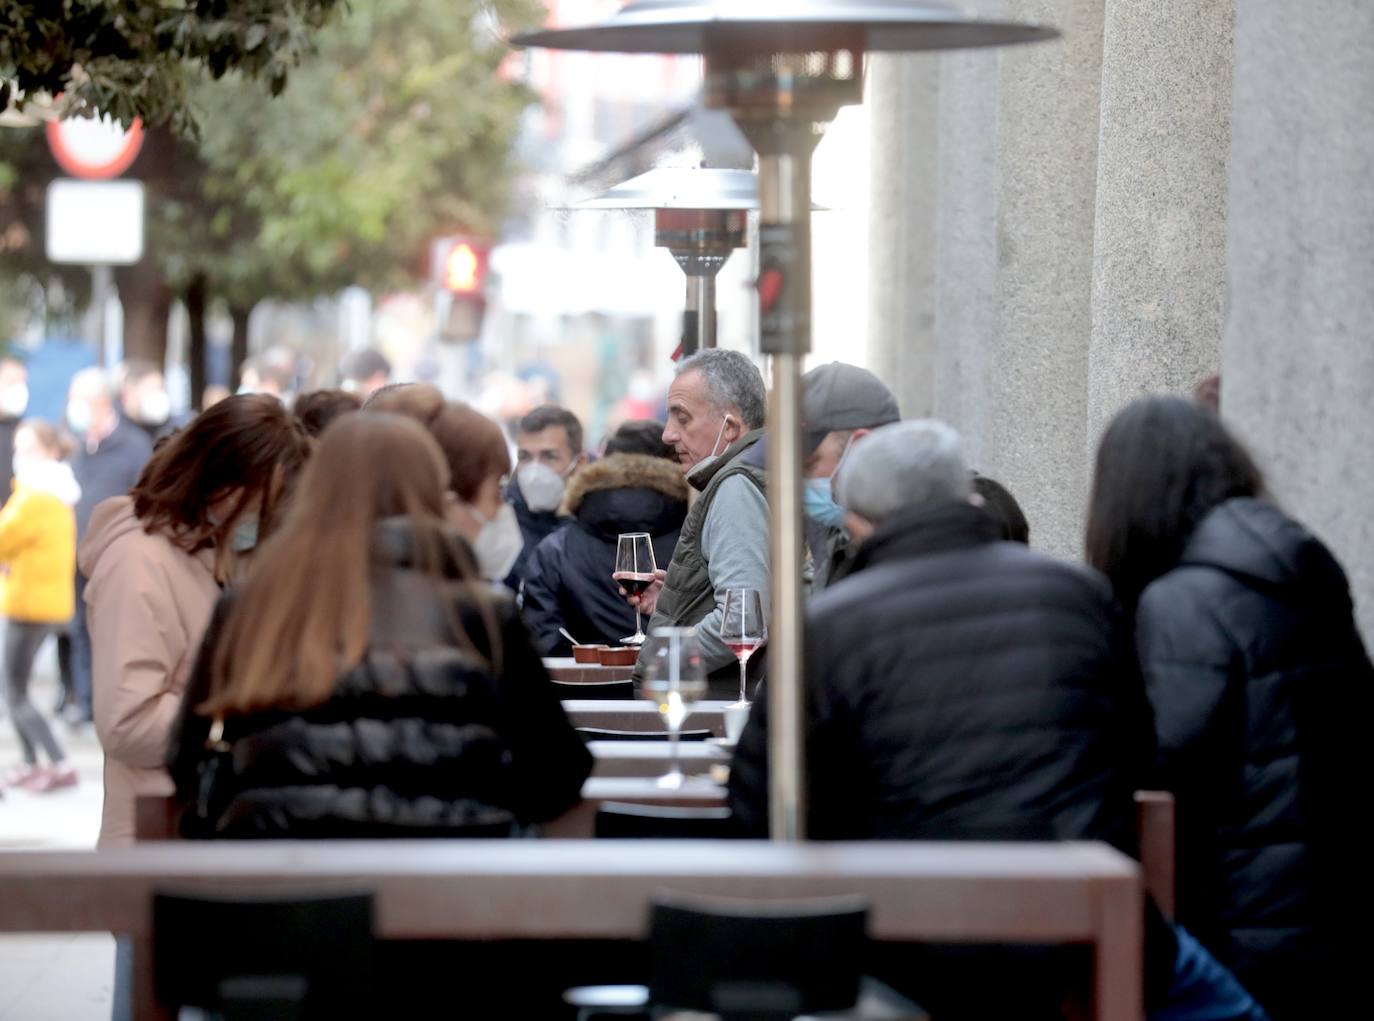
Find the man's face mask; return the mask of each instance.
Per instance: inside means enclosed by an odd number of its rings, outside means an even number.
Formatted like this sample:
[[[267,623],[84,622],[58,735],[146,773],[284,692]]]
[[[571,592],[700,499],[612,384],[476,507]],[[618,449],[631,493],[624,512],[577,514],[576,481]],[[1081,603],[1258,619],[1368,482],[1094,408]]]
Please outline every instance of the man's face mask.
[[[30,395],[27,383],[21,381],[8,384],[0,389],[0,416],[17,419],[22,417],[28,406]]]
[[[804,511],[806,515],[819,523],[829,527],[842,529],[844,525],[844,510],[837,504],[836,493],[836,483],[855,438],[852,434],[846,444],[831,476],[804,480]]]
[[[727,428],[732,419],[732,415],[726,414],[712,448],[712,452],[700,460],[687,475],[689,483],[700,489],[704,486],[709,469],[719,458],[724,449],[728,448],[728,444],[722,449],[721,445]]]
[[[531,461],[520,467],[517,472],[517,480],[521,494],[530,510],[536,513],[545,513],[555,511],[561,503],[566,487],[566,480],[576,466],[575,459],[562,475],[538,461]]]

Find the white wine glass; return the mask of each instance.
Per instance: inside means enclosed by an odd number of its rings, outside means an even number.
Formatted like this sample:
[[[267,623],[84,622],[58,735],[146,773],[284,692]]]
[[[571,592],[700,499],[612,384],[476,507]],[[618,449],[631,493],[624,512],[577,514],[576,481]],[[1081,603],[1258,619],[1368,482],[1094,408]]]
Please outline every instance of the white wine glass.
[[[656,566],[651,537],[648,533],[625,533],[618,536],[616,561],[612,579],[631,596],[640,597],[651,587],[656,578]],[[636,605],[635,615],[636,629],[634,635],[621,639],[624,645],[642,645],[645,640],[641,622],[641,615]]]
[[[653,630],[649,658],[641,694],[655,703],[669,730],[670,750],[670,767],[668,773],[658,779],[657,785],[662,788],[679,789],[688,781],[681,769],[679,747],[680,731],[693,706],[707,694],[707,687],[695,628],[660,627]]]
[[[738,658],[740,674],[740,697],[734,706],[746,706],[750,704],[747,695],[747,663],[756,650],[767,641],[767,623],[760,592],[751,588],[727,589],[722,618],[721,637],[725,645]]]

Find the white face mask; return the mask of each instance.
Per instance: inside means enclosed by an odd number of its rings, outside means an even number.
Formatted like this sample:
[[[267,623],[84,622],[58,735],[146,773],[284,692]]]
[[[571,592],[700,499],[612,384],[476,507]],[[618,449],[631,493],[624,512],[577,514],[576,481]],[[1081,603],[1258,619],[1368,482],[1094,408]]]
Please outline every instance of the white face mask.
[[[91,428],[93,416],[89,405],[82,401],[70,401],[67,406],[66,413],[67,421],[72,430],[78,434],[83,434]]]
[[[13,472],[16,479],[24,482],[36,470],[40,468],[48,459],[32,454],[16,454],[13,458]]]
[[[540,462],[532,461],[518,468],[517,480],[521,494],[530,510],[536,513],[543,513],[555,511],[561,503],[566,487],[566,479],[576,465],[576,460],[571,464],[565,473],[561,475]]]
[[[724,418],[710,454],[703,458],[695,464],[687,476],[689,483],[701,489],[705,484],[705,474],[709,469],[719,458],[724,451],[717,452],[732,417],[728,413]],[[724,449],[728,449],[728,443]]]
[[[494,517],[487,519],[474,507],[469,506],[470,512],[484,524],[473,545],[477,556],[479,569],[484,577],[493,581],[503,581],[510,573],[524,546],[524,539],[513,506],[506,503]]]
[[[21,418],[27,408],[30,397],[29,388],[25,382],[15,382],[0,389],[0,416],[11,418]]]
[[[171,400],[166,391],[160,390],[145,392],[138,401],[138,412],[140,421],[144,424],[152,426],[159,426],[167,422],[170,417],[171,409]]]

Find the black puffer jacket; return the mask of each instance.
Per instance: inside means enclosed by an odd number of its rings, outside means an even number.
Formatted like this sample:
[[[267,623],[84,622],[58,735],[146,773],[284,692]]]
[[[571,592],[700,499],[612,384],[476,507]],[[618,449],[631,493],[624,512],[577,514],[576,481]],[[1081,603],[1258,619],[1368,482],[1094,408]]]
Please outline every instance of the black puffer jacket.
[[[1149,714],[1109,587],[1097,574],[998,539],[993,521],[972,505],[953,503],[887,521],[857,552],[852,573],[810,602],[807,618],[806,665],[811,718],[809,753],[811,836],[833,839],[1100,839],[1132,846],[1133,794],[1151,755]],[[729,787],[734,811],[751,830],[763,832],[767,819],[766,693],[761,692],[734,758]]]
[[[1105,579],[1087,570],[1000,540],[997,523],[970,504],[947,504],[890,519],[856,551],[848,576],[812,598],[807,615],[809,835],[821,839],[1044,840],[1101,839],[1134,850],[1132,795],[1152,759],[1150,719],[1126,632]],[[874,970],[938,1017],[972,1021],[1061,1018],[1060,999],[1081,980],[1083,961],[1052,948],[928,947],[894,949]],[[762,835],[767,826],[767,686],[764,682],[737,750],[729,779],[731,808],[751,832]],[[1172,933],[1154,913],[1147,937],[1147,997],[1155,1002],[1168,984],[1176,951]]]
[[[405,522],[388,521],[377,532],[370,646],[362,662],[340,678],[328,702],[301,712],[271,711],[227,718],[224,737],[232,745],[233,771],[216,790],[215,808],[204,822],[187,813],[185,835],[220,837],[389,837],[505,835],[521,824],[550,820],[577,803],[592,760],[564,713],[510,597],[453,583],[441,594],[430,579],[411,569],[411,537]],[[193,802],[210,722],[193,710],[209,694],[209,665],[231,596],[221,601],[188,686],[167,761],[182,800]],[[500,634],[502,673],[495,677],[482,658],[490,651],[483,608]],[[456,613],[481,656],[452,639],[452,613]]]
[[[1353,620],[1346,576],[1324,546],[1270,503],[1238,498],[1220,505],[1199,524],[1178,565],[1145,589],[1135,619],[1139,654],[1155,716],[1164,781],[1178,797],[1178,916],[1261,1000],[1276,1020],[1324,1016],[1313,997],[1352,981],[1355,971],[1332,966],[1352,944],[1338,933],[1350,931],[1368,899],[1357,870],[1365,842],[1356,838],[1371,785],[1367,742],[1374,674]]]
[[[557,630],[562,625],[580,642],[616,644],[633,631],[634,613],[612,581],[619,533],[646,532],[651,535],[657,566],[667,569],[688,507],[688,488],[676,463],[645,455],[615,454],[579,471],[570,481],[562,510],[574,516],[571,524],[543,540],[525,565],[524,614],[542,656],[571,656],[571,645]]]

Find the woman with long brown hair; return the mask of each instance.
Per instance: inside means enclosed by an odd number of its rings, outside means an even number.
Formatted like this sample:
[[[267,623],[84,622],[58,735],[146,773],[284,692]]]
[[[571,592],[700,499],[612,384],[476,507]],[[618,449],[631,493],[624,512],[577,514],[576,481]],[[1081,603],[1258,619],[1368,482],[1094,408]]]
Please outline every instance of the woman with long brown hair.
[[[77,559],[86,579],[85,598],[93,655],[94,720],[105,755],[105,795],[99,845],[131,844],[134,836],[134,801],[138,795],[170,794],[172,785],[163,768],[166,741],[199,645],[222,587],[236,578],[247,554],[273,529],[285,493],[309,455],[310,441],[292,415],[274,397],[245,395],[216,404],[166,443],[149,462],[131,494],[102,502],[96,509]]]
[[[450,523],[449,469],[442,452],[427,430],[406,416],[365,412],[338,420],[324,435],[279,532],[265,547],[246,582],[222,601],[199,658],[167,756],[181,798],[191,803],[183,828],[187,835],[214,837],[299,837],[508,835],[556,816],[576,804],[591,758],[566,717],[511,599],[492,592],[482,579],[470,548]]]

